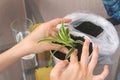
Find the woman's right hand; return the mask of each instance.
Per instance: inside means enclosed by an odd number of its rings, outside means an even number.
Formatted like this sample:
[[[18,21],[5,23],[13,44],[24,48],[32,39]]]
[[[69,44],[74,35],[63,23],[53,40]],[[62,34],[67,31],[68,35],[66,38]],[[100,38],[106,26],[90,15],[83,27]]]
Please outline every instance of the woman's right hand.
[[[81,58],[80,62],[78,62],[77,54],[77,50],[75,50],[73,54],[72,54],[70,58],[70,62],[69,62],[65,60],[66,61],[61,61],[57,63],[51,72],[51,80],[104,80],[107,76],[109,72],[107,64],[106,66],[105,64],[104,69],[102,73],[97,75],[93,75],[93,72],[95,67],[97,63],[98,57],[98,46],[96,45],[94,46],[92,54],[92,58],[89,64],[88,61],[89,51],[89,47],[90,41],[88,40],[86,40],[83,46]]]

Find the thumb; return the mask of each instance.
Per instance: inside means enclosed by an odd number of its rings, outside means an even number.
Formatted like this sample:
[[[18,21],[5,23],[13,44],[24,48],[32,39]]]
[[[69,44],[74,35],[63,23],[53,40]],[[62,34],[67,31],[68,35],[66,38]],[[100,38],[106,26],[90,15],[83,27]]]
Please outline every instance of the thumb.
[[[61,75],[61,74],[63,70],[68,64],[68,60],[62,61],[62,60],[58,62],[52,70],[51,73],[51,77],[55,77],[53,78],[58,77]]]

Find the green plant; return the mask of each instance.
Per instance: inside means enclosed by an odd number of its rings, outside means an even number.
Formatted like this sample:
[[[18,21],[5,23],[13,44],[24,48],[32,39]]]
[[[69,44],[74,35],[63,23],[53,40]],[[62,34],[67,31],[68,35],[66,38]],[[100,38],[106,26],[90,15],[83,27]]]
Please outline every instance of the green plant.
[[[70,50],[69,51],[66,55],[65,59],[68,59],[75,49],[75,43],[79,43],[83,45],[83,41],[79,40],[73,40],[70,35],[70,33],[68,27],[65,27],[63,20],[61,23],[61,26],[59,30],[57,36],[56,34],[56,38],[54,38],[50,37],[39,40],[39,42],[48,41],[52,41],[50,42],[61,44],[61,45],[66,47],[70,47]],[[54,54],[57,52],[55,51],[52,53]]]

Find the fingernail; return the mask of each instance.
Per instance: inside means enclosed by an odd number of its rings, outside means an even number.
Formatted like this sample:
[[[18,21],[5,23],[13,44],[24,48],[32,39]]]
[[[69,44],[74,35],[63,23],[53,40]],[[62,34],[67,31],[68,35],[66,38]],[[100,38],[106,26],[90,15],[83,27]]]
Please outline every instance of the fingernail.
[[[67,59],[63,61],[65,61],[65,63],[69,63],[69,61]]]
[[[63,61],[68,62],[67,58],[66,60]]]
[[[79,50],[75,49],[75,53],[78,53],[78,51]]]
[[[96,48],[98,48],[98,45],[96,44],[93,46]]]
[[[84,40],[88,43],[91,41],[88,39]]]

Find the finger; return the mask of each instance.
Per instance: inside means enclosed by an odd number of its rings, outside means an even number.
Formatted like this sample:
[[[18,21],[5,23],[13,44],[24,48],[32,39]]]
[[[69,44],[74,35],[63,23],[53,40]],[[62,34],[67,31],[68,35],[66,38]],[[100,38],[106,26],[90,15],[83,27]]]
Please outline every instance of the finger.
[[[109,69],[107,64],[106,66],[105,64],[103,72],[99,75],[104,79],[106,78],[109,73]]]
[[[89,64],[89,68],[92,72],[93,71],[97,63],[98,59],[98,46],[96,45],[95,44],[93,50],[92,54],[92,58]]]
[[[107,64],[106,66],[105,64],[104,69],[103,71],[100,75],[96,76],[96,79],[100,80],[104,80],[108,75],[109,73],[109,69]]]
[[[68,61],[66,60],[64,61],[59,61],[52,70],[51,72],[51,76],[56,76],[54,75],[59,76],[60,76],[64,68],[68,65]]]
[[[68,49],[65,47],[59,44],[55,44],[50,42],[49,45],[46,46],[50,47],[46,49],[51,50],[56,50],[66,54],[67,52],[68,54]]]
[[[89,51],[89,47],[90,41],[87,39],[86,39],[83,45],[81,57],[81,61],[80,62],[81,66],[83,66],[83,68],[87,67],[88,61]]]
[[[55,26],[61,23],[61,21],[65,21],[63,22],[67,23],[71,21],[71,19],[59,18],[55,18],[57,19],[54,19],[46,23],[50,26]]]
[[[57,44],[50,42],[43,42],[39,43],[36,47],[36,50],[41,52],[53,50],[59,51],[66,54],[67,52],[68,54],[68,49],[65,47],[59,44]],[[41,48],[42,48],[42,49],[41,50]]]
[[[78,59],[77,54],[78,53],[77,49],[75,50],[74,51],[71,55],[70,59],[70,63],[75,64],[73,63],[78,63]]]
[[[49,33],[48,36],[55,38],[57,37],[55,36],[59,33],[57,31],[53,31]]]
[[[62,47],[59,51],[66,54],[70,51],[65,47]]]
[[[59,30],[59,29],[55,27],[53,28],[52,28],[55,33],[56,31],[56,34]]]

